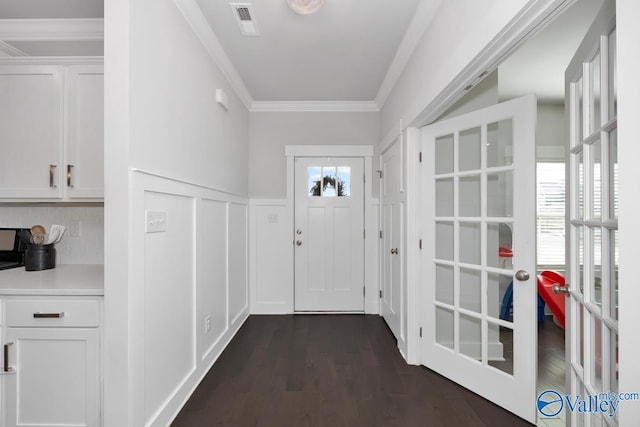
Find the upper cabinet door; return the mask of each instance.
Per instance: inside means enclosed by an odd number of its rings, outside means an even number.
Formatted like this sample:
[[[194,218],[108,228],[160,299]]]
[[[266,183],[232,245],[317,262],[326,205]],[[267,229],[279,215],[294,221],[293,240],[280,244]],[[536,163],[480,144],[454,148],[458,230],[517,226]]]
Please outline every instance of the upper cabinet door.
[[[62,198],[63,168],[62,162],[63,150],[63,66],[2,66],[0,73],[0,198]]]
[[[103,198],[104,176],[103,154],[104,126],[104,77],[102,65],[78,65],[69,67],[69,83],[67,127],[65,178],[66,193],[69,198]]]

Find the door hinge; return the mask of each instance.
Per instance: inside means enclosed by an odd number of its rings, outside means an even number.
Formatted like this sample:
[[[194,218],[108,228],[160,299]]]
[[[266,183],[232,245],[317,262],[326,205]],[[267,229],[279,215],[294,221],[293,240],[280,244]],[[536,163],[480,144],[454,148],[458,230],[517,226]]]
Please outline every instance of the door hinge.
[[[363,239],[366,239],[366,230],[363,230]]]
[[[382,170],[378,170],[376,171],[378,174],[380,179],[382,179],[383,175],[383,171]]]
[[[382,299],[383,295],[383,291],[381,290],[379,290],[379,298]]]
[[[379,232],[379,238],[382,239],[383,237],[383,232],[381,229]]]
[[[363,174],[363,183],[366,183],[366,176],[367,175]]]
[[[420,327],[419,330],[419,337],[422,338],[422,327]]]
[[[422,247],[422,239],[419,239],[419,248],[421,251]]]
[[[419,161],[421,164],[422,160],[422,152],[419,152]]]
[[[366,296],[366,287],[363,287],[363,296]]]

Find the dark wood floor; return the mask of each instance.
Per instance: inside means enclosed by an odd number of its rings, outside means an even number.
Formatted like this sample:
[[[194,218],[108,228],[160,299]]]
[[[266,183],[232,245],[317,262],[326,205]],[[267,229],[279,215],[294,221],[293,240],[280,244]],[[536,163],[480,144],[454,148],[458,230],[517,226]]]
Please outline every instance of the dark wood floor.
[[[286,316],[251,316],[217,361],[174,422],[173,426],[350,426],[524,426],[530,424],[426,368],[407,365],[400,355],[392,335],[381,317],[369,315],[290,315]]]
[[[549,389],[554,389],[560,391],[565,390],[565,339],[564,330],[554,324],[551,316],[547,316],[545,322],[539,323],[538,332],[538,377],[537,388],[539,392]]]

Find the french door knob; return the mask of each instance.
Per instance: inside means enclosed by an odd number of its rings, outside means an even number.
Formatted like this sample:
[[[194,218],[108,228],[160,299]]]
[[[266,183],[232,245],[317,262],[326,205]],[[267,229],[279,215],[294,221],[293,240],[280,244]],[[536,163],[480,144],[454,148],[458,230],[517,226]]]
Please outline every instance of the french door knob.
[[[529,280],[530,276],[528,272],[524,270],[520,270],[516,272],[515,277],[518,281],[525,281]]]
[[[397,255],[398,253],[398,249],[396,248],[392,249],[391,250],[391,254],[393,254]]]
[[[569,295],[569,290],[570,292],[569,286],[565,284],[564,286],[557,283],[555,283],[554,285],[553,283],[552,290],[554,294],[566,293],[565,294],[565,295]]]
[[[302,245],[302,241],[301,240],[297,240],[296,243],[297,246],[301,246]]]

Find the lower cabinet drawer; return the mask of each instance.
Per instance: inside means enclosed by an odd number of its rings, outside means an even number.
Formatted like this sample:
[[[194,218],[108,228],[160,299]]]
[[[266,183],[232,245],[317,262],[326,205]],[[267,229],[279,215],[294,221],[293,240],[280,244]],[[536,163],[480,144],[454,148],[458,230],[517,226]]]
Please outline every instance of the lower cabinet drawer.
[[[6,318],[6,325],[10,327],[95,327],[99,326],[100,313],[98,300],[46,299],[39,300],[37,299],[10,299],[5,301]]]

